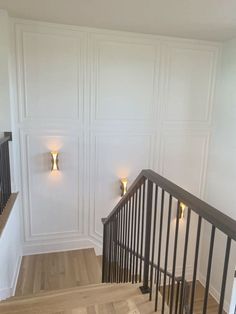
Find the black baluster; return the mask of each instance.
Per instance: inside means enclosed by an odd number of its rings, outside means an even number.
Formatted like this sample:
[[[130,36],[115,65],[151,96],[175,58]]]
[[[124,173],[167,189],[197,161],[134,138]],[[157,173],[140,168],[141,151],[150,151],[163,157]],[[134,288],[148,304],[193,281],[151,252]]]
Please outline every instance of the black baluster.
[[[186,268],[187,256],[188,242],[189,236],[190,222],[191,214],[191,210],[192,209],[188,208],[187,217],[186,229],[185,238],[184,255],[183,259],[182,274],[182,282],[186,281],[185,280]],[[180,310],[181,314],[183,310],[183,303],[184,297],[183,299],[184,291],[184,285],[181,286],[180,301]]]
[[[135,192],[134,197],[134,238],[132,250],[134,255],[133,256],[132,273],[132,283],[134,283],[136,281],[135,276],[135,266],[136,262],[135,264],[136,259],[135,252],[136,254],[135,250],[136,246],[137,228],[137,192]]]
[[[223,310],[224,301],[225,291],[226,283],[228,268],[229,258],[230,254],[231,242],[231,238],[229,237],[228,236],[227,240],[225,256],[224,267],[223,272],[222,283],[221,290],[220,301],[218,314],[222,314]]]
[[[172,313],[173,309],[174,291],[175,276],[176,268],[176,264],[177,250],[178,240],[179,222],[179,215],[180,207],[180,203],[179,200],[177,204],[176,219],[175,233],[174,246],[173,262],[172,269],[172,279],[171,292],[170,309],[170,313]]]
[[[163,218],[164,202],[165,192],[162,188],[161,203],[160,218],[159,231],[159,235],[158,252],[157,270],[157,279],[156,288],[155,305],[155,311],[157,311],[158,302],[158,298],[159,294],[158,291],[159,281],[161,281],[160,274],[160,264],[161,254],[162,236]]]
[[[139,278],[139,282],[143,281],[142,280],[142,257],[144,256],[143,251],[143,242],[144,226],[145,209],[145,181],[146,183],[145,179],[142,185],[142,211],[141,228],[141,243],[140,252],[141,256],[140,263]]]
[[[164,274],[163,291],[162,308],[162,313],[164,313],[165,309],[165,303],[166,285],[166,277],[168,261],[169,242],[170,230],[171,212],[172,210],[172,195],[170,195],[169,198],[169,207],[168,214],[167,231],[166,246],[165,259]]]
[[[132,279],[132,270],[133,254],[132,250],[133,246],[133,237],[134,221],[134,195],[132,195],[131,204],[132,213],[131,216],[131,233],[130,238],[131,236],[130,243],[130,263],[129,267],[130,265],[129,274],[129,280],[131,283]]]
[[[147,200],[146,215],[146,219],[145,238],[145,250],[144,261],[143,280],[143,285],[144,286],[140,287],[142,293],[148,293],[150,292],[150,288],[148,287],[149,275],[150,252],[150,246],[151,230],[150,225],[151,227],[152,211],[152,207],[153,187],[153,183],[149,180],[148,179],[147,196]]]
[[[141,209],[141,186],[139,186],[138,193],[139,191],[138,196],[138,220],[137,237],[137,246],[136,250],[137,254],[136,259],[136,268],[135,275],[136,281],[137,283],[138,273],[138,266],[139,256],[137,255],[141,254],[139,248],[140,250],[140,225]],[[142,242],[142,239],[141,240]],[[140,278],[139,279],[140,281]]]
[[[215,226],[212,226],[211,236],[210,245],[208,261],[207,274],[206,279],[206,283],[204,299],[203,312],[203,314],[206,314],[207,310],[207,305],[208,301],[209,291],[210,278],[211,272],[212,260],[214,244],[215,234]]]
[[[201,216],[199,216],[198,221],[197,233],[196,240],[195,256],[193,272],[192,289],[191,296],[190,313],[193,313],[194,301],[196,285],[197,270],[198,264],[199,249],[200,243],[201,228],[202,220]]]
[[[153,280],[153,275],[154,257],[155,250],[156,232],[156,221],[157,213],[158,195],[158,187],[156,184],[155,188],[155,192],[154,209],[153,226],[152,244],[152,250],[151,263],[150,280],[150,291],[149,298],[150,302],[152,300],[152,296]]]

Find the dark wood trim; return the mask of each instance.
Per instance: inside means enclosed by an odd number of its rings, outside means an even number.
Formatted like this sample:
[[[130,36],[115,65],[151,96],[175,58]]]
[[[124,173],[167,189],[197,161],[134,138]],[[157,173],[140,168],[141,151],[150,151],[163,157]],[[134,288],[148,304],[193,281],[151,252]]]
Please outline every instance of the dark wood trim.
[[[2,234],[4,229],[7,224],[9,218],[12,210],[14,206],[18,193],[12,193],[4,209],[2,214],[0,216],[0,238]]]
[[[126,193],[108,216],[102,223],[106,223],[113,215],[121,205],[125,203],[129,197],[130,197],[140,184],[140,180],[149,180],[156,184],[181,202],[182,202],[197,214],[220,230],[232,239],[236,241],[236,221],[219,211],[219,210],[208,204],[182,188],[151,170],[147,169],[148,170],[142,170],[141,172],[130,187]]]

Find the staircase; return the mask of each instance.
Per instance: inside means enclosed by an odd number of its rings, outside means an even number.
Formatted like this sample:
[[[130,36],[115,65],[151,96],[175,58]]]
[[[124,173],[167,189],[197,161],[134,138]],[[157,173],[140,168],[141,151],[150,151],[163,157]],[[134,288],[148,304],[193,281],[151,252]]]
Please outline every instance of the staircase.
[[[145,313],[196,314],[223,314],[229,259],[232,242],[236,240],[236,222],[222,213],[171,182],[150,170],[143,170],[123,197],[107,218],[101,220],[104,226],[103,247],[103,258],[97,258],[93,249],[54,253],[30,257],[24,257],[17,287],[16,296],[0,303],[0,314],[106,314],[118,313],[125,314]],[[215,234],[218,229],[225,236],[226,246],[221,248],[225,263],[219,273],[221,280],[221,288],[219,302],[212,305],[210,293],[211,271],[215,240]],[[211,226],[205,284],[200,304],[198,300],[197,279],[199,259],[199,251],[202,227],[205,220]],[[193,266],[192,273],[188,280],[186,268],[190,244],[194,249],[190,258]],[[181,209],[181,204],[186,207],[185,217],[181,227],[181,220],[183,216]],[[178,271],[177,261],[182,264]],[[196,232],[191,234],[194,224]],[[182,241],[179,233],[182,228]]]
[[[48,271],[48,282],[53,281],[59,283],[59,279],[63,272],[65,278],[64,282],[68,282],[68,278],[71,274],[71,269],[69,270],[55,272],[55,256],[56,254],[58,264],[60,261],[60,253],[44,254],[37,256],[33,256],[27,257],[23,260],[20,273],[19,280],[17,291],[18,295],[0,303],[0,314],[38,314],[42,313],[47,314],[83,314],[126,313],[153,313],[154,306],[153,302],[149,302],[148,296],[141,293],[138,285],[126,284],[104,284],[100,283],[94,284],[91,282],[97,281],[98,274],[101,274],[101,266],[97,259],[93,249],[72,251],[65,255],[71,257],[68,261],[69,263],[73,262],[73,257],[79,256],[78,260],[80,265],[80,275],[78,276],[81,280],[70,281],[71,286],[75,282],[80,285],[65,289],[50,290],[48,286],[44,286],[45,290],[28,294],[24,283],[29,290],[29,284],[26,269],[26,265],[37,264],[37,260],[47,259],[48,264],[42,263],[46,267],[43,269],[37,268],[35,271],[36,277],[32,271],[32,266],[30,272],[34,279],[31,285],[33,287],[43,286],[44,281],[40,278],[40,274],[44,273]],[[88,283],[87,269],[92,265],[91,274],[89,279],[90,285]],[[54,258],[54,265],[48,266]],[[83,256],[87,256],[85,266]],[[162,312],[158,308],[158,313]],[[78,271],[75,268],[75,273]]]

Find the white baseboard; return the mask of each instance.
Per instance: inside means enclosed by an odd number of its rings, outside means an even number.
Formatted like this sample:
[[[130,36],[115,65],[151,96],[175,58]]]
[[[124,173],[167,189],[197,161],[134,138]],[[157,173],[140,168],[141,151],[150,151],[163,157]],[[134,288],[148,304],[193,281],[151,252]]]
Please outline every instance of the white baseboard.
[[[19,257],[16,264],[14,273],[12,277],[11,286],[11,287],[4,288],[0,289],[0,300],[2,300],[6,299],[15,295],[16,285],[17,287],[17,282],[19,274],[21,264],[22,256],[19,256]]]
[[[217,302],[218,303],[219,303],[220,297],[220,293],[210,282],[209,291],[211,295]],[[203,286],[205,287],[206,280],[204,275],[203,274],[199,272],[198,275],[198,279]],[[224,306],[223,307],[225,312],[228,313],[229,313],[230,306],[230,302],[227,301],[229,300],[225,300],[224,302]]]
[[[89,248],[94,248],[95,250],[96,255],[101,255],[102,253],[102,245],[98,242],[89,238],[85,238],[81,239],[67,239],[59,240],[51,242],[50,241],[44,242],[25,242],[23,246],[23,255],[30,255],[47,253],[64,251],[80,249]]]

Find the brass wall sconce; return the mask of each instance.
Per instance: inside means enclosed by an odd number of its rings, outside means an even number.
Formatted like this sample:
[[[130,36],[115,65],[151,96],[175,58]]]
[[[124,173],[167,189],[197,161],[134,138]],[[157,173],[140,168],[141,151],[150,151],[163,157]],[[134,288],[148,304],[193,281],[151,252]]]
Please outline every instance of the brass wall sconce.
[[[59,170],[58,161],[59,163],[58,156],[58,152],[51,152],[51,165],[52,163],[51,167],[51,171],[57,171]]]
[[[185,210],[186,206],[184,203],[180,202],[179,209],[179,219],[183,219],[184,217]]]
[[[127,178],[122,178],[120,181],[121,185],[120,186],[121,192],[121,196],[124,196],[127,192],[127,188],[128,182]]]

